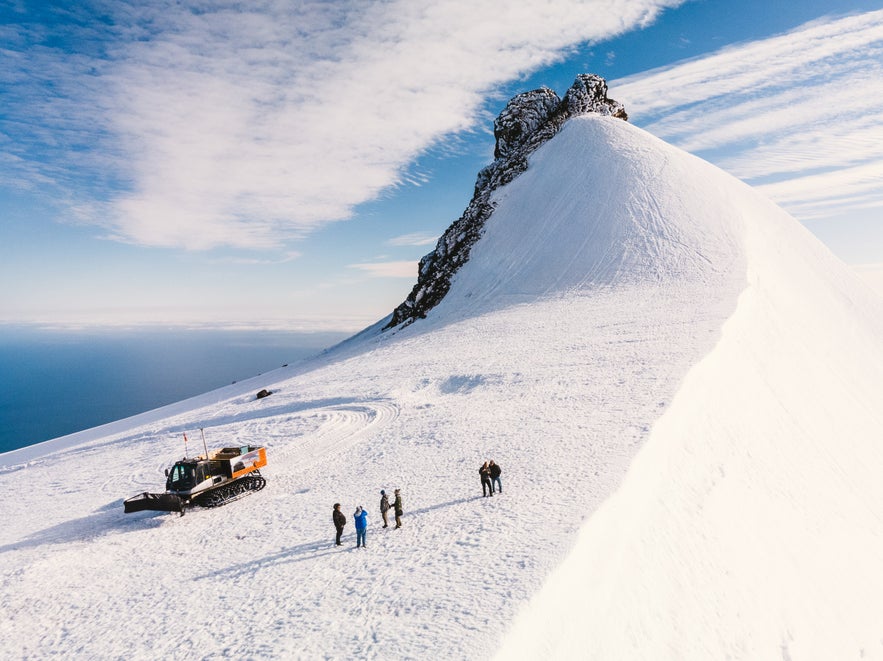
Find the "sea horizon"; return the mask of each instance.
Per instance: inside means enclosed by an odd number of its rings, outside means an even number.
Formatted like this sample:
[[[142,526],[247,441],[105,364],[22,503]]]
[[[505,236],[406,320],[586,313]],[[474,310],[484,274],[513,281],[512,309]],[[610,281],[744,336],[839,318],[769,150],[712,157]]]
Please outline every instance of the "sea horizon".
[[[54,328],[7,324],[0,327],[0,453],[8,452],[156,409],[311,357],[354,334],[348,331],[297,331],[254,329],[218,329],[159,327],[144,329],[122,328]]]

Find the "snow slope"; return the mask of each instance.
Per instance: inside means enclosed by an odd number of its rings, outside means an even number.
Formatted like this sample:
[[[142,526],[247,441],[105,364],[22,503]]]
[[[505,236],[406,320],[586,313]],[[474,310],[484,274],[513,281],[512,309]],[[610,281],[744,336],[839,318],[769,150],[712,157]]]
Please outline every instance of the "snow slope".
[[[744,232],[748,285],[715,350],[693,368],[633,464],[622,487],[581,531],[576,547],[517,620],[498,658],[761,659],[883,659],[883,445],[883,327],[879,300],[854,283],[852,275],[809,235],[795,231],[793,219],[759,199]],[[579,613],[579,634],[572,629],[572,613]]]
[[[883,387],[880,301],[790,218],[733,178],[617,119],[588,116],[573,119],[531,157],[530,169],[496,193],[497,207],[446,297],[426,318],[398,331],[369,330],[311,362],[263,375],[158,412],[0,457],[0,489],[9,503],[0,534],[1,638],[9,658],[80,657],[109,658],[480,658],[497,653],[504,658],[883,658],[881,489],[873,478],[883,454],[878,445]],[[144,490],[162,490],[164,468],[182,455],[181,434],[187,430],[193,449],[202,426],[212,447],[258,441],[268,445],[267,489],[223,508],[176,515],[122,512],[122,499]],[[379,490],[397,488],[404,494],[404,528],[382,530],[379,524]],[[488,457],[502,464],[504,493],[483,499],[476,469]],[[358,503],[371,513],[367,550],[355,550],[351,513]],[[343,548],[334,548],[330,506],[339,501],[349,519]],[[275,391],[268,399],[253,398],[261,387]]]

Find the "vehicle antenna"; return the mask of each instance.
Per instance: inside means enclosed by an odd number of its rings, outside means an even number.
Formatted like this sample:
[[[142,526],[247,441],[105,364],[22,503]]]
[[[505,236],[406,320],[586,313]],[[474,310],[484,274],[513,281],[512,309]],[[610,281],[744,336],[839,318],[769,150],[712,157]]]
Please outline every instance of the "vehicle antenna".
[[[204,444],[205,456],[206,461],[209,457],[209,455],[205,438],[204,429],[200,427],[200,431],[202,435],[202,439]]]
[[[183,432],[184,441],[185,447],[185,453],[184,457],[186,460],[188,452],[187,445],[188,440],[186,434],[186,432]]]

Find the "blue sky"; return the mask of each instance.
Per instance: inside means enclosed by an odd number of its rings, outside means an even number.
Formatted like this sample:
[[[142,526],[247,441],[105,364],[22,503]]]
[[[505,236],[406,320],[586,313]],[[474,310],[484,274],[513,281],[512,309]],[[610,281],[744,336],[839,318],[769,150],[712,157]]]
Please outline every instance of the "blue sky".
[[[512,94],[546,85],[562,94],[579,72],[606,76],[612,97],[624,103],[633,123],[730,171],[778,201],[844,260],[883,282],[883,15],[879,1],[806,0],[800,3],[706,0],[557,0],[500,5],[496,0],[358,0],[347,2],[154,2],[0,2],[0,322],[69,325],[193,325],[356,330],[385,315],[406,296],[416,277],[416,262],[467,205],[478,170],[493,158],[492,120]]]

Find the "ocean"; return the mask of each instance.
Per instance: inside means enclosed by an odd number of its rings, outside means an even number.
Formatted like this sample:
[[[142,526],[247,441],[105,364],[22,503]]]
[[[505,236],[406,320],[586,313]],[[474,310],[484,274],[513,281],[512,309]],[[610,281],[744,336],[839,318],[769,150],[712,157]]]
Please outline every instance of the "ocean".
[[[178,329],[141,331],[115,330],[82,332],[60,331],[0,326],[0,452],[5,452],[110,422],[182,400],[285,365],[291,365],[314,355],[348,337],[351,333],[306,333],[275,331],[182,330]]]

